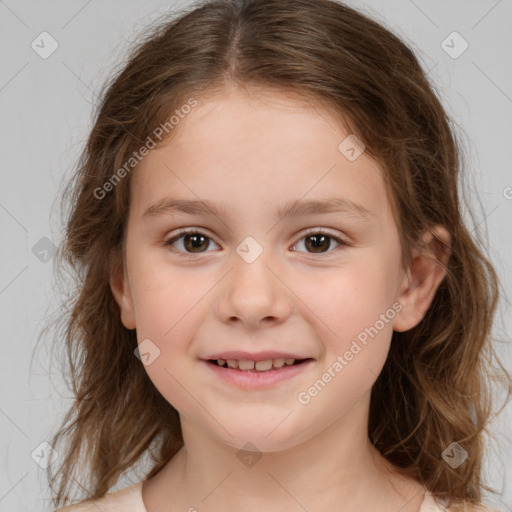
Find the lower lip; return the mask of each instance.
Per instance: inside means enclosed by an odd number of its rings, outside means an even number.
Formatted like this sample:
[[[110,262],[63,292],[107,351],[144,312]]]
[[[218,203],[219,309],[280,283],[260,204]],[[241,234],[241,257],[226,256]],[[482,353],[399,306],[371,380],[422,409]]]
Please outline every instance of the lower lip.
[[[315,360],[309,359],[299,364],[288,366],[286,365],[281,368],[259,373],[229,368],[221,367],[213,363],[203,360],[204,364],[212,371],[221,378],[242,388],[249,389],[256,389],[267,388],[279,382],[297,375],[303,372]]]

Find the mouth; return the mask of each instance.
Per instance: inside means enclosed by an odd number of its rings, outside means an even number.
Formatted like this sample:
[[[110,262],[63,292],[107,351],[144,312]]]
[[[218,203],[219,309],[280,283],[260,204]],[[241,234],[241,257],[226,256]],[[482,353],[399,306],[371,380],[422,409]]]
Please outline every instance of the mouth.
[[[312,367],[315,359],[311,358],[301,359],[281,359],[253,361],[249,360],[218,359],[212,359],[202,360],[203,364],[211,370],[211,375],[230,386],[234,386],[246,390],[259,390],[270,389],[281,382],[293,380],[293,377],[297,376],[306,371],[308,367]]]
[[[226,359],[210,359],[206,362],[217,367],[222,368],[230,369],[242,372],[257,373],[267,373],[276,371],[287,367],[300,365],[313,360],[312,358],[301,359],[287,358],[278,358],[261,361]]]

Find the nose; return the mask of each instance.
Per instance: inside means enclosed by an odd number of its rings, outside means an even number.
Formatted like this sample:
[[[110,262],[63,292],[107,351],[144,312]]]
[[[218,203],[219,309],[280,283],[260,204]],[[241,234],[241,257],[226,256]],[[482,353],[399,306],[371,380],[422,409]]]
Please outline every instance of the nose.
[[[256,260],[249,263],[237,254],[233,254],[233,265],[232,269],[223,281],[222,289],[217,298],[217,314],[221,322],[234,324],[239,323],[248,329],[254,329],[260,326],[267,326],[272,323],[279,324],[285,321],[289,316],[292,310],[292,293],[286,284],[286,279],[279,265],[267,255],[265,250]]]

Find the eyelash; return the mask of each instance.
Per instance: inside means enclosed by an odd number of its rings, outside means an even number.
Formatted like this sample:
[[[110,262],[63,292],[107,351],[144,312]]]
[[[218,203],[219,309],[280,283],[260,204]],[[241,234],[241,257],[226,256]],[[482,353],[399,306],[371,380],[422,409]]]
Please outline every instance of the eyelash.
[[[194,257],[204,253],[190,253],[181,251],[171,248],[173,243],[188,234],[196,234],[201,235],[215,243],[212,238],[198,229],[190,228],[186,228],[179,230],[177,234],[168,240],[165,241],[163,245],[168,248],[172,252],[185,257]],[[323,235],[335,241],[339,246],[325,253],[319,253],[320,256],[329,254],[345,246],[349,246],[350,244],[340,237],[335,236],[321,228],[317,228],[306,233],[298,240],[300,241],[304,238],[313,235]],[[314,253],[306,253],[309,254],[316,254]],[[210,252],[209,250],[204,252]]]

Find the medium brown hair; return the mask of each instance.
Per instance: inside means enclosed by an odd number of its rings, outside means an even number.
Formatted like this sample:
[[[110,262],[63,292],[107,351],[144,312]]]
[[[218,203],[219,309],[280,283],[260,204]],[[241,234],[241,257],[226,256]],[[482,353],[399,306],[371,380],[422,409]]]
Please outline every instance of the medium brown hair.
[[[163,122],[192,97],[199,99],[232,83],[241,87],[259,86],[299,95],[314,105],[327,105],[366,146],[366,152],[383,166],[399,230],[404,265],[421,234],[437,225],[445,226],[452,237],[446,274],[425,317],[413,330],[393,334],[388,360],[372,389],[368,430],[371,442],[401,473],[419,481],[438,496],[457,501],[481,502],[481,489],[492,490],[482,482],[483,435],[491,417],[491,369],[494,360],[503,371],[490,340],[499,287],[494,269],[484,254],[478,229],[473,235],[464,222],[460,194],[462,162],[461,146],[434,89],[410,48],[382,24],[345,5],[328,0],[215,0],[196,4],[168,19],[162,18],[137,45],[122,68],[103,89],[94,125],[64,197],[68,207],[65,239],[58,254],[61,265],[68,264],[76,281],[62,338],[68,359],[74,402],[50,444],[60,452],[62,463],[48,466],[48,475],[56,506],[68,503],[71,482],[82,482],[89,499],[99,499],[149,450],[151,463],[148,479],[157,473],[184,444],[177,411],[158,392],[134,352],[137,346],[136,331],[124,328],[108,282],[112,271],[124,263],[124,237],[129,206],[131,176],[136,167],[99,198],[97,192]],[[443,460],[441,453],[454,441],[469,453],[466,462],[454,469]],[[61,440],[67,441],[63,448],[56,447]]]

